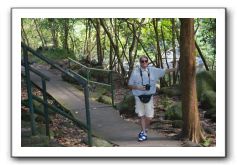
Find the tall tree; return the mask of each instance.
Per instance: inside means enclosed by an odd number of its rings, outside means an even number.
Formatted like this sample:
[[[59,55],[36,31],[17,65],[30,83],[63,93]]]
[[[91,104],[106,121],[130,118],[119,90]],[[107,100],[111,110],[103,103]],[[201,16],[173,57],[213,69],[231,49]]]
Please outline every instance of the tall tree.
[[[175,19],[173,18],[171,19],[172,25],[172,42],[173,56],[173,68],[176,68],[176,53],[175,38]],[[174,71],[173,74],[173,84],[176,84],[176,75]]]
[[[96,19],[90,19],[90,20],[94,27],[96,31],[96,39],[97,51],[97,55],[98,65],[101,66],[102,66],[103,62],[103,57],[104,59],[103,54],[101,39],[101,27],[100,22],[98,18],[94,18]]]
[[[158,24],[159,18],[153,18],[152,20],[153,26],[155,33],[156,44],[157,54],[155,57],[156,57],[156,66],[159,67],[163,68],[162,56],[161,55],[160,42],[158,30]]]
[[[43,35],[40,27],[39,26],[40,23],[39,22],[37,19],[33,19],[36,29],[37,32],[39,37],[40,37],[41,42],[43,47],[47,47],[47,43]]]
[[[68,52],[69,50],[68,42],[69,30],[69,19],[67,18],[65,18],[63,22],[64,35],[63,40],[63,48],[67,50]]]
[[[55,18],[49,18],[48,20],[49,24],[52,37],[53,47],[57,48],[58,46],[58,41],[57,28],[57,24]]]
[[[21,32],[22,30],[21,35],[22,39],[24,43],[26,43],[29,47],[30,45],[29,44],[29,40],[25,31],[24,26],[24,20],[26,19],[21,19]]]
[[[180,69],[181,77],[182,99],[182,106],[183,122],[184,122],[182,130],[182,137],[188,139],[193,142],[198,143],[205,139],[201,128],[198,108],[197,103],[196,83],[195,62],[195,52],[194,29],[194,19],[190,18],[185,18],[181,20],[180,43]]]

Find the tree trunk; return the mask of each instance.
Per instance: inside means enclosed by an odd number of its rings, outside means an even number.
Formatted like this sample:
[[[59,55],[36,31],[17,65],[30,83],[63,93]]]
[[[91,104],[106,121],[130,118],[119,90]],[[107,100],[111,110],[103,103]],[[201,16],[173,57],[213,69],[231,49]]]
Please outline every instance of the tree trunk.
[[[159,41],[160,39],[159,40],[158,25],[158,18],[153,18],[152,20],[155,33],[156,43],[157,52],[156,59],[156,66],[159,67],[163,68],[163,65],[161,53]]]
[[[171,19],[172,25],[172,41],[173,55],[173,68],[176,68],[176,54],[175,39],[175,22],[174,18]],[[173,84],[176,84],[176,75],[174,71],[173,74]]]
[[[167,59],[167,53],[165,41],[163,29],[162,25],[161,28],[161,33],[163,42],[165,57],[165,59],[168,70],[169,69],[169,65]],[[168,74],[168,78],[169,86],[171,86],[171,77],[169,72]]]
[[[181,20],[180,45],[180,54],[181,52],[180,61],[181,82],[182,94],[182,106],[183,122],[184,122],[182,130],[182,137],[188,139],[193,142],[198,143],[205,139],[204,138],[200,123],[199,113],[198,108],[196,88],[195,58],[195,54],[194,27],[194,19],[189,18],[185,18]]]
[[[57,28],[56,25],[55,18],[49,18],[48,21],[50,25],[50,28],[52,37],[53,47],[56,48],[58,47],[58,43],[57,30],[56,32]]]
[[[96,36],[97,50],[97,55],[98,65],[101,66],[102,66],[103,62],[103,58],[102,49],[101,43],[100,30],[100,25],[101,27],[99,19],[95,19],[95,24],[92,22],[94,24],[96,31]]]
[[[42,47],[47,47],[47,44],[41,32],[39,27],[38,26],[37,20],[36,19],[32,19],[34,20],[34,25],[35,23],[36,30],[40,38],[42,45]]]
[[[64,19],[64,25],[63,23],[64,29],[64,33],[63,44],[63,48],[67,50],[68,52],[69,50],[68,42],[69,30],[69,19],[67,18]]]
[[[21,32],[22,30],[21,36],[24,43],[26,43],[26,45],[28,45],[30,47],[28,38],[24,28],[24,24],[23,20],[25,19],[21,19]]]
[[[195,45],[202,60],[207,71],[209,71],[209,69],[205,59],[201,51],[201,50],[196,41],[195,40]]]

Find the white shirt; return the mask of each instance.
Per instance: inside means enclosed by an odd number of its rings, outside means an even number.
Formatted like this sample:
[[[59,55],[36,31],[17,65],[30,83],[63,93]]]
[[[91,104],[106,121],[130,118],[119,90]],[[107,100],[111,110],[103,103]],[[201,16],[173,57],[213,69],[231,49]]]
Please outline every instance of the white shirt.
[[[149,78],[148,73],[150,73],[150,86],[151,86],[149,91],[147,90],[145,91],[133,89],[132,92],[134,96],[144,95],[155,94],[156,92],[156,84],[159,79],[164,76],[165,72],[165,70],[160,68],[152,67],[147,67],[146,69],[140,68],[142,67],[138,67],[134,69],[131,75],[129,80],[128,85],[141,86],[148,84],[149,84]],[[142,70],[142,76],[141,78],[140,69]],[[143,85],[142,83],[143,80]]]

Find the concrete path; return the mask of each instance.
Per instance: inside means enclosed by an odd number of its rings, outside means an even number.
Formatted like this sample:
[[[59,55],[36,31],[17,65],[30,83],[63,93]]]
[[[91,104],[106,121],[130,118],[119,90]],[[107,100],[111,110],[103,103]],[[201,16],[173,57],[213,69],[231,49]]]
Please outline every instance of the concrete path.
[[[118,111],[116,111],[113,107],[91,100],[90,101],[90,108],[91,118],[92,130],[94,134],[114,143],[121,147],[143,147],[180,147],[182,142],[169,139],[163,135],[160,134],[156,131],[149,130],[148,135],[148,140],[144,142],[137,142],[137,135],[140,130],[140,126],[134,123],[123,120],[120,116]],[[66,108],[71,111],[74,116],[81,121],[86,122],[85,106],[83,93],[76,88],[72,85],[64,81],[62,81],[61,76],[54,73],[50,70],[46,68],[38,67],[40,68],[35,68],[38,70],[49,77],[50,77],[50,81],[46,83],[47,88],[47,92],[55,99]],[[32,73],[31,78],[34,83],[41,87],[41,81],[40,77]]]

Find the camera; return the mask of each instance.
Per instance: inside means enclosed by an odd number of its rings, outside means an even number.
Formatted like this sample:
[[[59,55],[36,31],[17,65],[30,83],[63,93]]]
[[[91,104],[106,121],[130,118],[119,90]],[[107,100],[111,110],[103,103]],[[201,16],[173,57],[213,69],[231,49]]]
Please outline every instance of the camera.
[[[145,84],[147,85],[144,85],[146,90],[150,90],[150,84]]]

